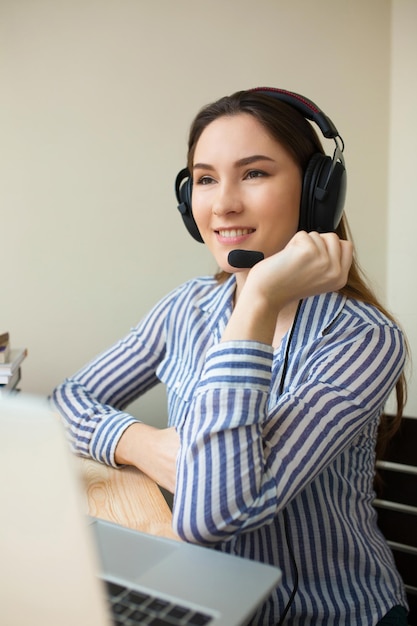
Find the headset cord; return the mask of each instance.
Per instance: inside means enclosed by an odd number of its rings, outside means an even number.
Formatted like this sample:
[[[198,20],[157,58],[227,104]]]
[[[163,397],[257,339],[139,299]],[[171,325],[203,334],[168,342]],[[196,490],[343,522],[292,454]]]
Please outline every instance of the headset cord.
[[[288,513],[285,508],[283,512],[284,519],[285,535],[288,551],[290,556],[293,573],[294,582],[294,586],[290,597],[283,613],[277,626],[281,626],[294,600],[296,593],[298,589],[298,570],[291,539],[290,533]]]
[[[284,359],[283,369],[280,382],[279,391],[279,396],[281,396],[283,391],[286,376],[287,372],[288,364],[290,349],[295,329],[298,319],[303,301],[301,299],[298,303],[292,326],[290,332],[286,347]]]
[[[298,587],[298,570],[291,539],[290,533],[288,513],[287,509],[284,509],[283,512],[285,535],[288,552],[290,556],[294,582],[294,586],[290,597],[282,615],[277,625],[277,626],[281,626],[294,600]],[[279,391],[279,395],[282,395],[287,370],[290,348],[294,332],[299,315],[301,307],[303,301],[301,299],[298,304],[293,323],[287,343],[284,359],[283,371],[281,377]]]

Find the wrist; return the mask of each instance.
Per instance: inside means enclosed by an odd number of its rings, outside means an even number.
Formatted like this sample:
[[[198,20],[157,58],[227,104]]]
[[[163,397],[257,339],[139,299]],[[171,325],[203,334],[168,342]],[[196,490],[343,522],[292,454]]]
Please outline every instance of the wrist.
[[[138,466],[137,462],[140,457],[140,448],[143,442],[145,430],[150,427],[140,422],[135,422],[126,429],[122,435],[116,447],[114,457],[116,463],[120,465],[133,465]]]
[[[261,294],[254,294],[249,290],[243,290],[240,295],[228,324],[223,335],[222,341],[243,340],[249,340],[267,344],[272,344],[277,320],[278,313]]]

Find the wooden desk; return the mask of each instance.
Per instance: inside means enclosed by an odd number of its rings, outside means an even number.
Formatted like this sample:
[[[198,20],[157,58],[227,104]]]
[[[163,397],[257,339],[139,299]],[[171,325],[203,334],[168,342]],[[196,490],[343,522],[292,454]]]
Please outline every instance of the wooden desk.
[[[115,469],[89,459],[76,459],[80,462],[81,476],[87,497],[88,514],[138,530],[156,535],[179,539],[172,529],[172,513],[157,485],[147,476],[132,466]]]

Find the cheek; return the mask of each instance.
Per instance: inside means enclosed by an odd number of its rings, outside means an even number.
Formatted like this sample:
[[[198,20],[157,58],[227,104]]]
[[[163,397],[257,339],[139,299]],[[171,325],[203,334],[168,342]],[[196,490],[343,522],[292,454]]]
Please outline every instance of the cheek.
[[[269,246],[272,253],[284,248],[291,239],[297,233],[299,222],[299,217],[300,195],[299,190],[294,190],[294,193],[281,195],[277,200],[274,210],[269,209],[268,214],[264,216],[268,234],[266,235],[269,242]]]
[[[282,198],[280,204],[282,211],[282,219],[287,223],[290,228],[292,227],[296,230],[298,226],[300,214],[301,194],[301,181],[297,179],[287,186],[286,192]]]
[[[275,194],[275,198],[271,193],[264,198],[264,206],[272,223],[280,223],[284,228],[285,225],[298,224],[299,219],[301,195],[301,186],[294,184]]]
[[[205,239],[209,226],[210,209],[207,207],[207,203],[203,202],[199,194],[192,194],[191,202],[192,212],[193,217],[199,231],[203,239]]]
[[[202,206],[201,202],[198,201],[193,194],[191,200],[192,212],[194,219],[198,226],[203,226],[205,212]]]

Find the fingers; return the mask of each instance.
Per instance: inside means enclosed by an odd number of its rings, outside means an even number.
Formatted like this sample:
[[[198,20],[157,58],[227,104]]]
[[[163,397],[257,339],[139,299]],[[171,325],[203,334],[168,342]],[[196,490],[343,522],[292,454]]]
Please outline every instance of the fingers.
[[[333,291],[337,291],[346,285],[351,264],[353,251],[351,242],[342,240],[334,233],[325,233],[298,231],[283,250],[265,259],[252,268],[245,284],[244,290],[249,293],[248,302],[252,302],[257,299],[263,303],[267,302],[271,310],[278,312],[289,303],[303,298]]]
[[[317,251],[329,256],[335,263],[339,259],[343,268],[347,263],[350,265],[352,261],[353,249],[352,242],[345,240],[341,240],[337,234],[332,232],[326,233],[319,233],[315,231],[312,231],[308,233],[304,231],[299,231],[296,236],[301,235],[304,239],[303,244],[305,245],[307,238],[311,241],[317,250]]]
[[[340,239],[336,233],[324,233],[299,231],[290,242],[289,246],[295,250],[300,262],[299,271],[308,278],[311,289],[311,294],[340,289],[346,284],[353,255],[353,247],[351,242]]]
[[[333,280],[332,288],[336,290],[341,288],[346,284],[350,267],[352,263],[353,253],[353,247],[351,241],[342,240],[334,233],[324,233],[320,234],[314,232],[310,234],[316,246],[327,259],[328,263],[328,274],[330,285]]]
[[[345,270],[346,274],[348,273],[350,268],[352,264],[353,256],[353,246],[352,242],[344,240],[340,240],[342,256],[341,261],[342,265]]]

